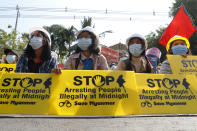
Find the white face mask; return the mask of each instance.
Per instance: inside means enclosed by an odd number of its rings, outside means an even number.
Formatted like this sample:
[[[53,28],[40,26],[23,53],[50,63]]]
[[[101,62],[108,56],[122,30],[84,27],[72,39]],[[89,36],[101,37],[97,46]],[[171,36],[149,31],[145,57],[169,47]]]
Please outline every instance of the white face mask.
[[[141,54],[144,50],[142,48],[142,44],[137,44],[135,43],[131,45],[130,44],[129,49],[130,53],[134,56],[140,56]]]
[[[30,41],[29,45],[34,49],[40,49],[38,48],[42,47],[42,40],[44,40],[40,37],[38,37],[34,36]]]
[[[14,55],[7,55],[6,57],[6,61],[10,64],[14,63],[16,59],[16,56]]]
[[[92,39],[90,38],[81,38],[77,40],[77,44],[80,49],[84,51],[88,50],[88,48],[92,43]]]

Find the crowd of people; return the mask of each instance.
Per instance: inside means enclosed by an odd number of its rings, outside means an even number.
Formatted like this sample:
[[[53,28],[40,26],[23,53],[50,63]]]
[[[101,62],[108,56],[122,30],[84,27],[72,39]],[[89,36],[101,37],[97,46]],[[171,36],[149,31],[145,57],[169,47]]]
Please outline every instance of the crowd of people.
[[[51,50],[51,39],[49,33],[45,29],[41,28],[32,28],[29,35],[30,37],[28,44],[24,50],[23,54],[20,57],[17,52],[11,49],[5,49],[4,51],[5,55],[2,60],[2,63],[9,64],[16,64],[16,68],[15,72],[26,73],[52,73],[61,74],[61,70],[57,66],[57,62],[56,58],[52,55]],[[120,60],[116,67],[114,64],[112,70],[118,70],[133,71],[136,73],[150,73],[171,74],[172,72],[168,60],[163,61],[161,64],[160,71],[156,68],[160,62],[161,53],[159,49],[155,48],[147,49],[148,45],[147,41],[145,37],[139,34],[133,34],[126,39],[126,44],[128,51],[129,57],[121,60]],[[106,58],[100,53],[99,42],[99,38],[91,27],[87,26],[79,31],[76,36],[77,40],[77,47],[74,52],[67,60],[64,65],[64,70],[109,70]],[[166,47],[167,54],[176,55],[180,55],[187,58],[187,55],[192,55],[190,49],[190,44],[187,38],[180,36],[176,35],[170,39],[167,44]]]

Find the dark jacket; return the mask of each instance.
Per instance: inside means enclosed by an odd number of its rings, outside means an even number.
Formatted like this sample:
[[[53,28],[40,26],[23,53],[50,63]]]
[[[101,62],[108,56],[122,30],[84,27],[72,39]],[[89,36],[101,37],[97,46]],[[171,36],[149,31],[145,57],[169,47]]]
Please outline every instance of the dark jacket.
[[[29,58],[24,54],[22,54],[19,59],[17,63],[15,72],[22,73],[29,73],[31,72],[28,66],[28,64]],[[53,71],[51,70],[57,67],[56,59],[52,57],[50,57],[52,58],[46,61],[42,61],[44,62],[40,65],[39,69],[39,73],[50,73]]]

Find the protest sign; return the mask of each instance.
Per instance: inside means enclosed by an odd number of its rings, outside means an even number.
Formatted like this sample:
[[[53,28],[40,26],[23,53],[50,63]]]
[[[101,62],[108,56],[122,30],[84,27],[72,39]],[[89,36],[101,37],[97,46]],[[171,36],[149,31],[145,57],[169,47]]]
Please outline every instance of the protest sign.
[[[193,75],[182,76],[180,75],[162,75],[154,74],[156,75],[150,74],[136,74],[136,83],[138,92],[138,96],[140,108],[140,113],[143,114],[171,114],[192,113],[197,113],[197,107],[196,105],[197,101],[196,97],[197,93],[197,87],[196,89],[197,84],[196,77]]]

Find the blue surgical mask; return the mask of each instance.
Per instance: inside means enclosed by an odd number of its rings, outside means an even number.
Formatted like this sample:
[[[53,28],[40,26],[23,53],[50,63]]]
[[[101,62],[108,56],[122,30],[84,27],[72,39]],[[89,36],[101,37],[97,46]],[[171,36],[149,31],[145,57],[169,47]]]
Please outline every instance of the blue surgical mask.
[[[6,57],[6,61],[10,64],[14,63],[16,59],[16,56],[14,55],[7,55]]]
[[[173,47],[172,48],[172,53],[175,55],[179,55],[184,54],[182,55],[187,54],[188,50],[186,45],[178,45]]]
[[[135,43],[131,45],[130,44],[129,49],[130,53],[134,56],[140,56],[141,54],[144,50],[142,48],[142,44],[137,44]]]
[[[77,40],[77,44],[80,49],[84,51],[87,51],[89,46],[92,44],[92,39],[90,38],[81,38]]]
[[[30,41],[29,45],[35,50],[36,49],[40,49],[38,48],[42,47],[42,40],[44,40],[40,37],[38,37],[34,36]]]

